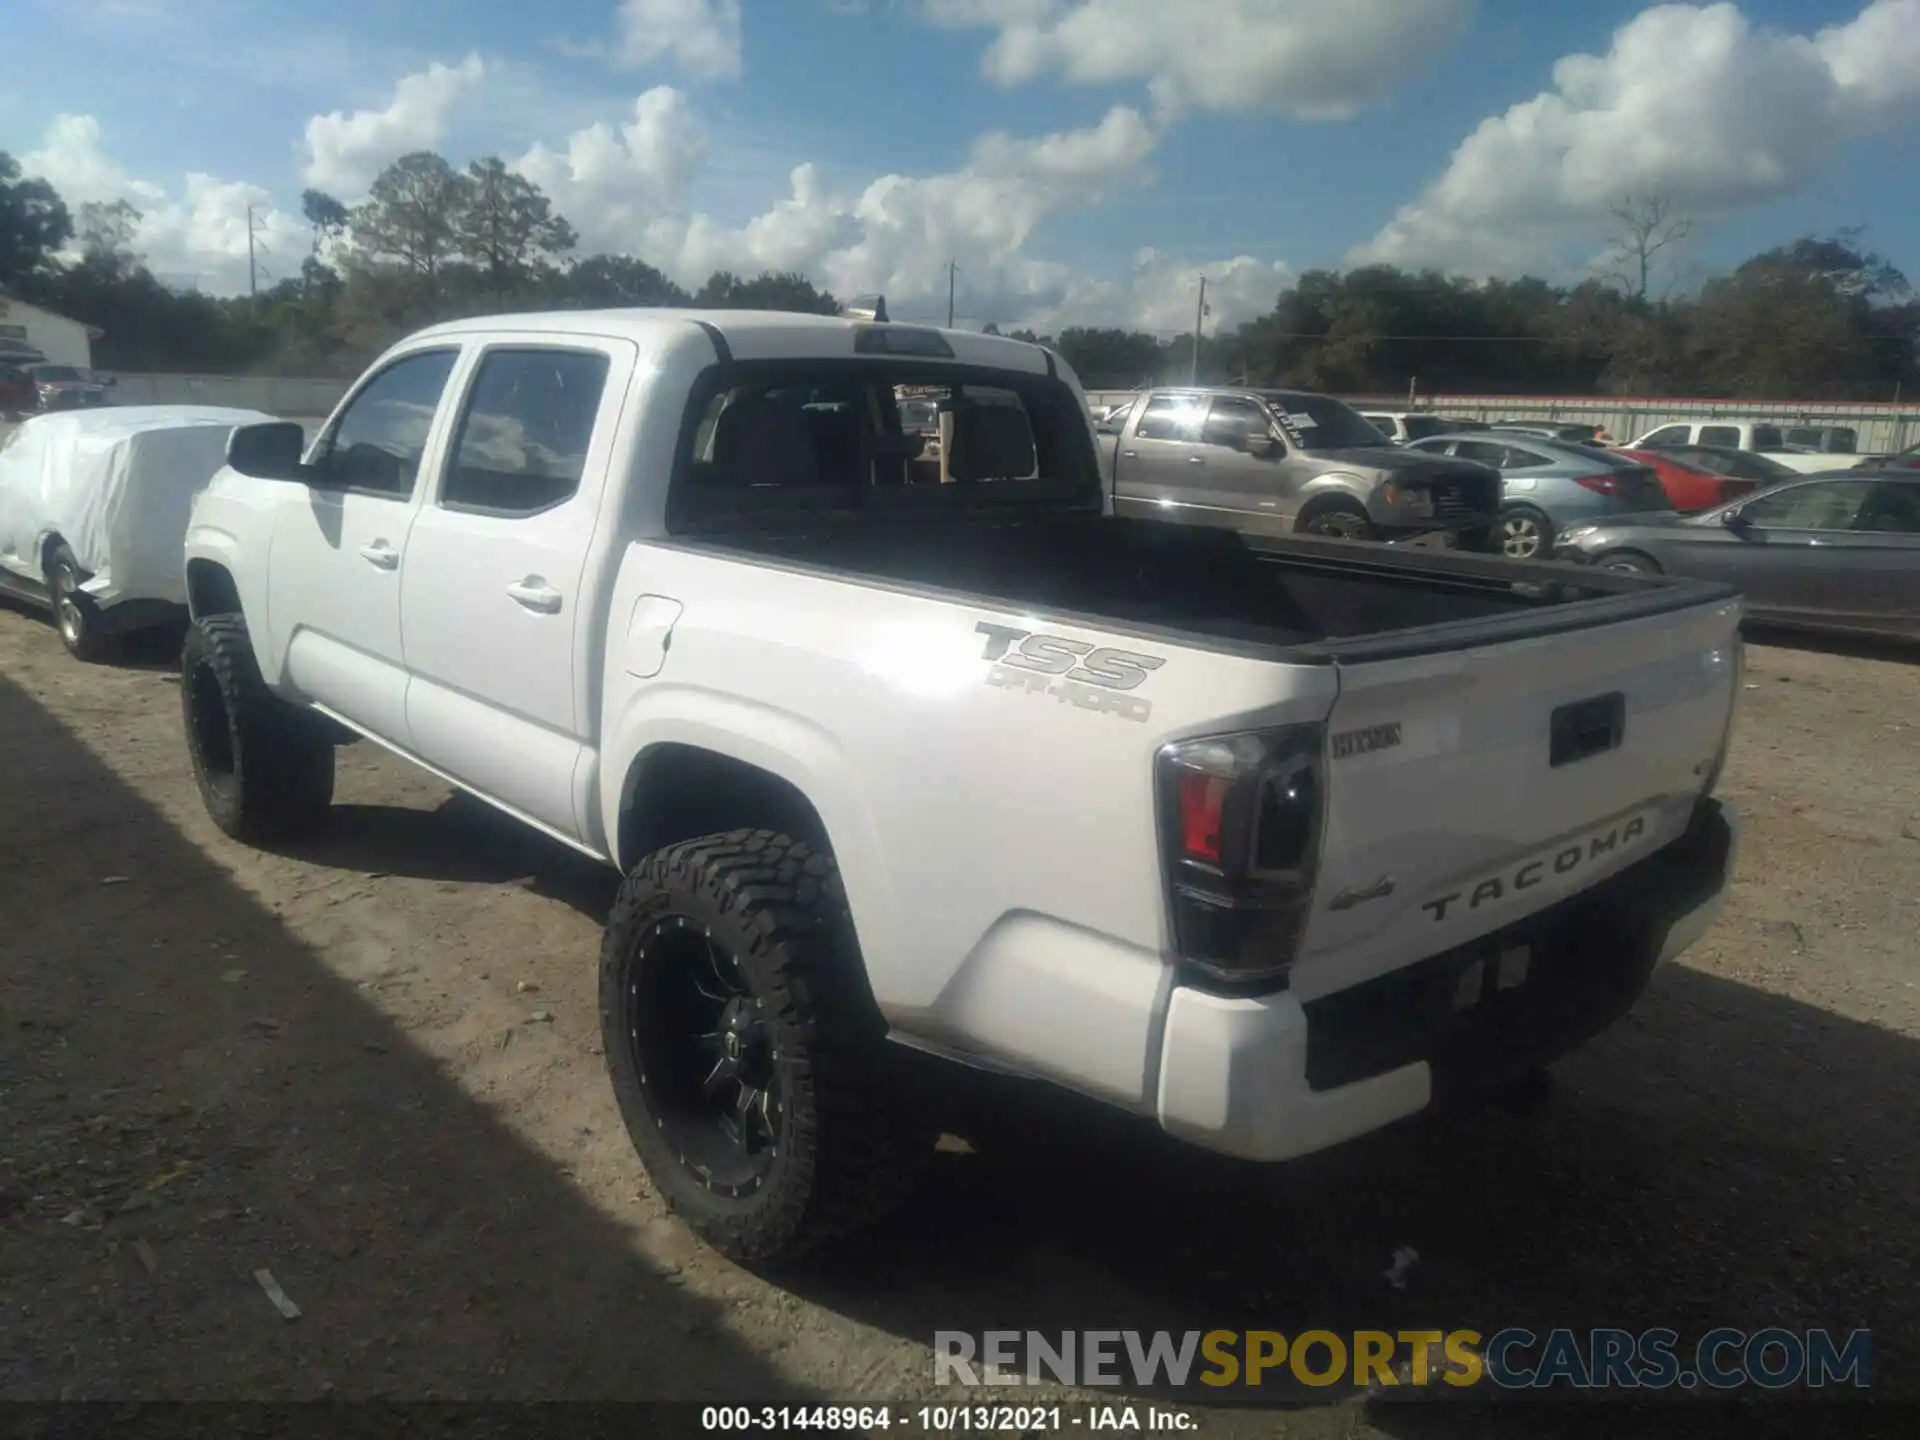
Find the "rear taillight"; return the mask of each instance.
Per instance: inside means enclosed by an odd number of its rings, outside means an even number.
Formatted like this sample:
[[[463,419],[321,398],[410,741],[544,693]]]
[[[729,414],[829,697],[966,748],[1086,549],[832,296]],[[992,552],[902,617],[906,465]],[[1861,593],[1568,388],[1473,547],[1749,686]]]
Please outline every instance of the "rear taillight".
[[[1175,947],[1182,960],[1208,977],[1227,982],[1270,981],[1284,975],[1294,961],[1311,903],[1323,828],[1325,733],[1316,725],[1202,738],[1164,746],[1156,760],[1162,836]]]
[[[1730,643],[1731,653],[1732,687],[1725,730],[1715,755],[1709,765],[1700,793],[1702,799],[1713,795],[1722,776],[1732,741],[1734,729],[1740,706],[1740,697],[1744,688],[1745,659],[1743,639],[1737,634]]]
[[[1597,493],[1612,496],[1622,494],[1624,489],[1620,476],[1612,474],[1596,474],[1585,476],[1574,477],[1576,483]]]

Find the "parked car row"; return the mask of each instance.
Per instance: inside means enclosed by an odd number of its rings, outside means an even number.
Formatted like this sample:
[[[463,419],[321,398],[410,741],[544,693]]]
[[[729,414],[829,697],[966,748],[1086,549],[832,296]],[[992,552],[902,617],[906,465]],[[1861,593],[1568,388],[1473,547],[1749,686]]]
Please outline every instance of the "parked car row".
[[[116,379],[81,367],[42,361],[0,360],[0,420],[73,409],[95,408],[106,404]]]

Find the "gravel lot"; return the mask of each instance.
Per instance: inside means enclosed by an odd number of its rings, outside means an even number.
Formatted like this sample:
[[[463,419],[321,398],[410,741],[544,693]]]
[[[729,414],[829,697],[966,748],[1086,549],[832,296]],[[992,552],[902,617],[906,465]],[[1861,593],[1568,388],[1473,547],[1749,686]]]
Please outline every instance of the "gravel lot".
[[[1879,1392],[1913,1396],[1920,1320],[1920,945],[1920,663],[1755,645],[1725,792],[1748,817],[1740,878],[1723,922],[1620,1026],[1568,1061],[1544,1111],[1414,1127],[1276,1171],[1200,1157],[1068,1102],[1026,1100],[967,1130],[974,1153],[947,1153],[924,1199],[840,1269],[770,1284],[700,1251],[649,1195],[617,1119],[597,1055],[593,960],[610,878],[362,744],[344,752],[336,827],[297,853],[261,855],[225,841],[204,817],[187,769],[168,657],[111,668],[73,664],[40,618],[0,608],[0,615],[0,1266],[0,1399],[207,1397],[811,1398],[900,1400],[931,1395],[929,1344],[936,1328],[1673,1326],[1873,1327]],[[1440,1407],[1347,1402],[1314,1410],[1220,1417],[1208,1431],[1352,1436],[1487,1432]],[[1570,1430],[1590,1406],[1527,1407],[1519,1434]],[[268,1269],[305,1313],[283,1322],[253,1277]],[[1400,1246],[1420,1254],[1403,1291],[1381,1277]]]

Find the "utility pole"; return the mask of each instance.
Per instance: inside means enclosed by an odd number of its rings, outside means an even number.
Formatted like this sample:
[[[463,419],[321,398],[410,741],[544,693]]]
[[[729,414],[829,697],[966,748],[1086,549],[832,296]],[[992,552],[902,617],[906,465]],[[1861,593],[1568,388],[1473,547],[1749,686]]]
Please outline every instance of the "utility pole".
[[[1200,353],[1201,335],[1204,319],[1208,312],[1206,302],[1206,279],[1202,275],[1199,285],[1199,296],[1197,305],[1189,384],[1197,386],[1198,368]]]
[[[250,304],[257,298],[257,270],[255,248],[255,207],[250,203],[247,208],[247,226],[249,261],[249,290]]]
[[[947,328],[952,329],[955,324],[955,303],[957,264],[950,258],[948,267],[949,271],[949,302],[947,324]]]

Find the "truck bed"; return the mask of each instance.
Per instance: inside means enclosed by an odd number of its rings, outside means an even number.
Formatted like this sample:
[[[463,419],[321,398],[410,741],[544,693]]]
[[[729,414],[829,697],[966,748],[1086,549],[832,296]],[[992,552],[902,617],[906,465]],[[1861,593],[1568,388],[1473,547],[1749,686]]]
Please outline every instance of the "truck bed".
[[[811,572],[1075,615],[1210,648],[1250,649],[1264,657],[1299,661],[1385,659],[1629,619],[1732,597],[1720,587],[1426,549],[1314,538],[1249,540],[1232,532],[1131,519],[1081,516],[996,522],[917,524],[875,523],[708,537],[702,544]]]

